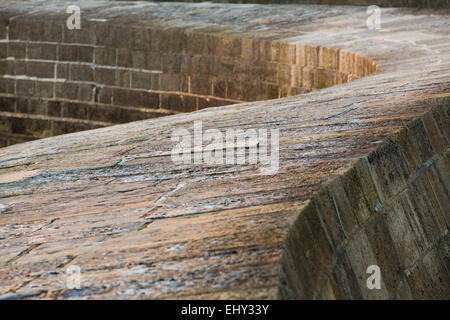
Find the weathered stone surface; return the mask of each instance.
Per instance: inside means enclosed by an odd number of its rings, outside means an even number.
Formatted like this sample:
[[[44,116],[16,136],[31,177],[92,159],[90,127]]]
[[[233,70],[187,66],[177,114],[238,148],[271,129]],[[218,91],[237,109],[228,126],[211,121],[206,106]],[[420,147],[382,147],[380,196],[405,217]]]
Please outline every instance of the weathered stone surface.
[[[185,51],[179,60],[211,72],[215,79],[208,84],[227,98],[230,85],[242,89],[248,70],[236,75],[234,69],[247,70],[238,59],[252,59],[256,77],[297,84],[278,62],[302,67],[302,88],[316,89],[333,84],[338,85],[283,99],[243,103],[135,122],[23,143],[0,149],[0,294],[39,298],[336,298],[341,299],[450,298],[448,250],[448,146],[450,89],[449,16],[440,12],[382,9],[382,30],[367,30],[365,8],[297,5],[277,6],[213,4],[77,2],[83,10],[83,27],[96,31],[67,38],[63,26],[67,2],[54,1],[46,3],[15,3],[0,5],[0,23],[9,22],[8,50],[22,50],[9,44],[53,38],[79,47],[90,45],[123,48],[124,64],[142,64],[142,55],[134,52],[147,49],[141,37],[163,52],[172,46]],[[274,175],[260,175],[260,164],[224,165],[176,165],[171,161],[172,131],[182,128],[192,129],[195,120],[202,120],[203,129],[280,129],[280,170]],[[1,131],[17,131],[15,138],[31,139],[27,128],[47,128],[44,119],[51,119],[55,134],[67,132],[76,123],[65,117],[81,94],[66,87],[60,94],[74,94],[60,101],[53,99],[27,116],[34,124],[21,125],[9,102],[4,103],[0,125]],[[143,79],[128,75],[127,99],[113,90],[111,103],[88,103],[120,109],[119,115],[126,115],[134,107],[114,103],[115,99],[127,103]],[[18,105],[17,83],[34,80],[11,77],[0,78],[1,95]],[[379,264],[382,274],[382,290],[374,291],[365,287],[368,265]],[[72,265],[81,267],[81,290],[67,290],[65,267]],[[274,99],[283,96],[281,87],[261,80],[258,84]],[[221,63],[197,63],[191,56],[218,53]],[[24,28],[45,16],[43,36]],[[77,62],[90,58],[78,49],[64,58]],[[134,35],[114,38],[117,33],[103,30],[106,25]],[[29,104],[37,98],[23,86]],[[103,66],[114,62],[102,51]],[[321,66],[340,72],[324,75]],[[85,114],[81,106],[73,115],[80,118]],[[215,86],[224,74],[225,86]],[[52,109],[58,116],[40,115]],[[343,81],[329,81],[331,75]],[[153,31],[140,34],[141,28]]]

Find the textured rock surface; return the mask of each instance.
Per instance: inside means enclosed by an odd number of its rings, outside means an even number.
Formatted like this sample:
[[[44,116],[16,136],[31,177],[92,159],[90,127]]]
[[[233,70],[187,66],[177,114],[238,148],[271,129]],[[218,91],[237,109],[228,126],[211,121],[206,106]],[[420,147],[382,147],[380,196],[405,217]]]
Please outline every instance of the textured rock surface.
[[[155,24],[160,28],[187,28],[192,34],[205,33],[281,43],[270,50],[270,57],[280,55],[277,49],[285,44],[337,48],[373,59],[379,68],[374,74],[351,82],[292,97],[213,108],[28,142],[0,149],[0,294],[7,296],[43,298],[320,298],[450,298],[448,165],[450,80],[449,16],[438,12],[421,12],[404,9],[382,9],[382,30],[367,30],[365,8],[297,5],[281,6],[207,4],[78,2],[87,19],[114,19],[135,25]],[[260,174],[260,165],[176,165],[171,161],[172,131],[182,127],[191,129],[195,120],[202,120],[204,129],[280,129],[280,170],[269,177]],[[2,4],[0,24],[11,17],[59,17],[63,29],[66,3]],[[71,265],[81,266],[81,290],[67,290],[65,268]],[[373,264],[379,265],[382,273],[382,290],[368,290],[366,268]],[[326,61],[318,48],[313,61],[318,66]],[[291,58],[300,59],[303,50],[292,50]],[[355,60],[338,57],[340,64]],[[249,59],[254,59],[257,51],[251,51]]]

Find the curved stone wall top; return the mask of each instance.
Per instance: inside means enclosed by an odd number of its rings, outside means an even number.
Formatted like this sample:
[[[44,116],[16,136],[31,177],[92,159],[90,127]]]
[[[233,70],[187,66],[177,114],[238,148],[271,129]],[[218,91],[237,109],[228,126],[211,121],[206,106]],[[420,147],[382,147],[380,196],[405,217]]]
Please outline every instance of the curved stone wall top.
[[[449,288],[448,235],[448,163],[450,75],[449,16],[438,12],[381,9],[381,30],[368,30],[366,8],[296,5],[284,6],[166,3],[122,3],[79,1],[85,19],[100,23],[104,19],[124,19],[132,26],[144,25],[171,28],[178,27],[195,32],[305,46],[333,48],[372,59],[378,67],[375,73],[348,83],[281,99],[250,102],[174,115],[38,140],[0,149],[0,293],[3,297],[94,298],[369,298],[448,297]],[[216,128],[225,137],[227,129],[279,130],[279,169],[268,175],[261,175],[262,163],[220,164],[197,163],[177,164],[172,159],[173,131],[185,128],[184,135],[194,135],[194,124],[203,131]],[[14,16],[27,18],[62,15],[68,2],[1,4],[0,23]],[[379,265],[383,273],[383,289],[375,292],[365,287],[367,263]],[[65,288],[65,268],[72,264],[81,267],[81,290]]]

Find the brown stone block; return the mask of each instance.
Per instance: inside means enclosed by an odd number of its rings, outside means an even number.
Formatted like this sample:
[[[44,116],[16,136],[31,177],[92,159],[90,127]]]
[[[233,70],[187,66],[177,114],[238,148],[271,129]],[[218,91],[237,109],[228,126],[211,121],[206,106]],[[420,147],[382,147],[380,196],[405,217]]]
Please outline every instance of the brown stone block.
[[[34,17],[25,23],[27,31],[22,35],[21,36],[22,39],[26,40],[37,41],[41,41],[45,39],[43,39],[44,31],[44,26],[41,22],[39,18],[34,18]],[[22,21],[23,25],[25,21]]]
[[[409,134],[414,145],[419,155],[419,157],[422,163],[426,162],[429,159],[433,156],[433,150],[423,123],[420,119],[416,119],[407,126],[408,128]]]
[[[59,45],[58,52],[58,60],[63,61],[86,62],[93,63],[93,47],[89,46],[71,45]]]
[[[47,104],[47,114],[48,116],[57,117],[61,117],[61,115],[62,103],[59,101],[54,101],[50,100]]]
[[[290,78],[290,65],[284,64],[277,64],[276,82],[275,80],[275,82],[281,86],[285,86],[289,85],[291,81]]]
[[[161,88],[160,83],[160,78],[161,74],[153,73],[151,73],[150,82],[150,89],[153,90],[158,90],[163,89],[165,88]],[[183,78],[185,77],[180,77]],[[187,92],[187,89],[186,90]]]
[[[96,24],[96,26],[94,30],[95,34],[95,44],[98,46],[112,47],[114,43],[113,40],[114,33],[116,30],[112,24],[100,22]],[[112,48],[96,48],[96,50],[99,49],[105,49],[107,50]],[[111,49],[114,50],[116,49]]]
[[[161,68],[164,72],[175,73],[180,73],[181,71],[181,54],[168,53],[164,55],[163,55],[161,60],[162,66],[161,64]]]
[[[35,81],[31,80],[27,80],[19,79],[17,80],[16,81],[16,94],[19,96],[31,96],[35,94]]]
[[[26,135],[30,135],[34,137],[42,138],[51,136],[51,121],[50,121],[46,119],[37,119],[25,118],[24,121],[25,129],[26,127],[25,133]]]
[[[242,100],[246,97],[246,93],[245,91],[243,82],[239,81],[236,81],[230,80],[228,81],[227,82],[227,98],[237,100]]]
[[[4,97],[0,97],[0,111],[13,112],[15,112],[15,108],[16,102],[14,98]]]
[[[131,71],[125,70],[117,70],[116,72],[116,76],[115,85],[121,87],[126,88],[130,88],[131,84]]]
[[[381,268],[381,289],[373,290],[367,288],[367,279],[371,276],[367,272],[367,268],[372,265],[379,265],[375,254],[378,252],[378,248],[373,249],[369,238],[365,232],[361,231],[349,242],[345,250],[350,262],[351,268],[354,272],[355,278],[363,299],[389,299],[389,293],[387,285],[383,276],[383,271]]]
[[[173,54],[179,55],[181,54],[183,50],[183,46],[185,35],[184,33],[185,29],[183,28],[178,28],[174,29],[170,29],[170,36],[167,40],[166,43],[167,41],[168,52],[172,53]]]
[[[205,108],[221,106],[230,104],[230,102],[226,100],[220,99],[216,99],[208,97],[207,98],[199,97],[198,97],[197,101],[197,105],[199,110]],[[192,106],[194,106],[193,98],[192,101],[188,101],[188,103],[186,103],[185,110],[188,110],[185,112],[189,112],[194,110],[196,109],[192,109]],[[183,110],[178,110],[181,111]]]
[[[1,19],[0,17],[0,39],[6,39],[7,37],[7,29],[8,21],[5,19]]]
[[[140,107],[141,105],[141,92],[136,90],[124,89],[114,88],[113,91],[113,104],[123,106],[131,106]]]
[[[78,87],[79,85],[75,83],[65,82],[56,82],[55,85],[55,97],[58,98],[73,99],[77,99],[78,97]]]
[[[441,177],[438,172],[435,165],[431,166],[426,174],[434,195],[442,212],[443,212],[447,223],[450,221],[450,200],[448,196],[448,184],[449,178],[444,182],[445,177]],[[448,166],[447,168],[447,179],[448,177]]]
[[[213,82],[212,87],[213,85],[213,96],[223,98],[227,97],[227,82],[226,80],[218,79],[214,79]]]
[[[21,113],[28,113],[29,111],[29,103],[31,99],[29,98],[16,98],[16,111],[14,112]]]
[[[198,109],[200,109],[199,104],[200,98],[192,96],[184,95],[180,95],[181,103],[179,106],[175,105],[172,108],[172,110],[184,112],[189,112],[194,111]]]
[[[337,298],[338,299],[355,299],[359,300],[362,299],[361,291],[355,274],[352,268],[348,257],[344,250],[337,253],[336,259],[337,261],[332,273],[332,276],[337,286],[333,286],[333,291]]]
[[[147,72],[131,72],[131,87],[133,88],[150,89],[151,78],[152,74]]]
[[[197,78],[191,77],[190,80],[190,93],[198,94],[203,95],[211,95],[212,93],[212,83],[210,79],[206,78]],[[163,89],[165,87],[161,84]]]
[[[43,25],[43,39],[44,41],[53,42],[62,42],[62,37],[63,29],[67,26],[65,25],[66,21],[65,19],[61,20],[57,20],[49,19],[50,20],[40,21]]]
[[[409,175],[407,164],[398,146],[391,141],[393,140],[387,140],[387,141],[370,154],[367,159],[373,174],[375,181],[374,181],[380,189],[383,195],[387,199],[389,199],[406,187]]]
[[[56,67],[56,78],[61,79],[69,79],[69,72],[70,64],[66,63],[57,63],[55,67]]]
[[[302,85],[302,68],[295,65],[291,65],[290,68],[290,87],[297,88],[301,87]]]
[[[187,35],[187,39],[185,41],[185,48],[184,52],[189,54],[193,56],[196,55],[207,55],[208,53],[208,49],[206,45],[207,38],[206,38],[204,34],[197,32],[191,32]]]
[[[10,79],[2,78],[0,76],[0,93],[14,93],[15,91],[15,81],[14,79]]]
[[[51,62],[45,62],[27,61],[26,64],[27,75],[31,77],[46,78],[54,78],[55,72],[55,64]]]
[[[83,119],[87,119],[87,105],[85,104],[79,103],[67,102],[62,105],[61,117],[70,118]]]
[[[141,69],[145,69],[147,65],[146,58],[146,52],[142,50],[135,50],[131,51],[131,67],[134,68]]]
[[[253,60],[254,46],[254,40],[252,39],[242,39],[242,45],[241,58],[245,60]]]
[[[111,123],[120,123],[120,115],[121,117],[120,110],[119,112],[120,107],[100,105],[94,104],[89,104],[88,106],[87,104],[87,109],[88,119],[93,121],[97,121]]]
[[[146,68],[144,69],[150,70],[161,71],[162,69],[162,55],[158,52],[152,51],[148,53],[146,53]]]
[[[121,115],[119,111],[120,107],[111,106],[107,106],[94,104],[91,104],[87,105],[89,120],[113,123],[120,123],[120,117]]]
[[[15,71],[11,70],[10,64],[8,60],[0,60],[0,75],[3,75],[12,74],[10,73]]]
[[[54,44],[49,44],[41,43],[43,44],[32,43],[28,43],[27,46],[27,55],[28,59],[52,60],[56,60],[56,45]]]
[[[448,146],[446,141],[446,137],[441,133],[431,113],[432,112],[428,112],[421,118],[428,136],[429,140],[434,151],[436,153],[442,154],[446,151]]]
[[[97,87],[96,96],[96,101],[106,104],[111,104],[112,102],[112,89],[109,87]]]
[[[36,81],[36,86],[35,91],[36,89],[36,94],[40,97],[45,98],[49,98],[53,97],[54,93],[54,82],[50,81]]]
[[[314,206],[310,202],[301,212],[295,221],[288,236],[287,249],[290,253],[296,276],[304,292],[304,298],[314,299],[319,293],[321,285],[331,271],[335,260],[332,247],[328,240],[328,237],[320,221],[320,217]]]
[[[448,289],[449,277],[438,255],[435,250],[431,250],[415,268],[408,273],[407,281],[414,299],[446,299],[450,298],[450,293]]]
[[[161,94],[161,100],[160,107],[164,109],[175,110],[183,109],[183,101],[180,95],[176,94]]]
[[[141,94],[142,107],[145,108],[154,109],[158,109],[160,105],[160,100],[159,102],[160,94],[158,93],[152,92],[148,92],[143,91]]]
[[[305,88],[306,90],[310,90],[314,88],[314,82],[315,84],[314,77],[314,68],[308,67],[303,67],[302,70],[302,88]]]
[[[116,69],[111,68],[107,68],[95,67],[94,72],[94,80],[96,83],[108,85],[114,85],[116,82]]]
[[[10,116],[9,120],[11,123],[11,133],[14,134],[26,134],[27,132],[27,127],[25,122],[25,118],[11,117]]]
[[[447,228],[441,224],[440,224],[433,212],[435,210],[430,202],[426,198],[426,190],[421,181],[421,179],[418,179],[410,183],[410,188],[408,188],[406,192],[408,203],[415,215],[417,220],[418,220],[423,231],[423,243],[432,245],[435,241],[435,240],[439,238],[441,233]]]
[[[133,50],[136,50],[147,51],[150,49],[151,39],[151,35],[146,28],[138,27],[130,27],[130,41],[129,48]]]
[[[346,230],[343,224],[340,212],[338,211],[333,198],[327,189],[326,191],[322,191],[316,195],[313,201],[313,205],[315,206],[315,210],[319,213],[322,218],[325,227],[330,237],[333,248],[338,248],[344,244],[349,235]],[[350,223],[349,227],[353,230],[353,228]],[[351,219],[347,219],[348,224]]]
[[[273,84],[267,83],[269,84],[265,84],[265,91],[267,94],[267,98],[265,99],[276,99],[280,98],[280,86]]]
[[[409,171],[410,172],[414,172],[419,169],[423,165],[420,159],[417,151],[413,143],[409,130],[405,129],[401,129],[393,138],[392,136],[392,141],[397,145],[404,158]]]
[[[254,49],[253,56],[255,61],[260,62],[264,62],[265,60],[265,41],[261,40],[254,40]]]
[[[78,100],[85,101],[91,101],[93,100],[93,96],[95,85],[87,84],[79,84],[78,91]]]
[[[64,43],[77,43],[90,44],[94,45],[96,42],[96,38],[95,25],[84,20],[81,23],[81,29],[75,29],[71,30],[66,27],[63,28],[63,37]]]
[[[220,58],[220,74],[223,76],[230,76],[234,74],[234,66],[235,66],[233,58],[223,56],[221,57]],[[191,71],[195,72],[195,69]]]
[[[8,57],[13,57],[16,59],[25,59],[26,55],[26,45],[25,43],[17,42],[9,42],[8,45],[8,54],[7,52]]]
[[[344,231],[347,236],[351,236],[355,231],[359,229],[358,222],[354,211],[353,198],[353,194],[346,194],[344,183],[348,181],[341,177],[337,177],[327,184],[326,189],[330,197],[329,199],[332,200],[334,209],[338,215]]]
[[[11,40],[20,40],[21,30],[21,26],[20,19],[13,19],[9,21],[8,22],[8,39]]]
[[[139,110],[132,109],[118,108],[119,116],[118,121],[119,119],[119,123],[123,123],[143,120],[149,118],[150,114],[143,112]]]
[[[112,39],[112,43],[106,45],[121,49],[124,48],[130,49],[130,47],[132,39],[132,29],[130,25],[120,24],[109,24],[109,28],[108,33],[111,35]]]
[[[341,177],[342,186],[347,196],[351,200],[350,204],[352,208],[352,211],[358,221],[360,226],[363,227],[371,216],[376,213],[376,209],[381,203],[381,201],[376,187],[372,179],[366,160],[361,160],[357,162],[348,170]]]
[[[70,64],[70,80],[79,81],[93,81],[93,69],[90,65],[73,63],[75,64]]]
[[[406,222],[403,213],[396,210],[397,208],[385,206],[383,212],[366,227],[366,234],[376,259],[376,265],[380,268],[381,274],[381,286],[388,292],[388,298],[394,298],[397,292],[403,277],[403,273],[404,267],[411,265],[419,256],[411,233],[407,226],[399,225],[400,221],[398,219],[402,219]],[[401,233],[406,231],[405,239],[401,239]],[[405,247],[405,245],[413,245],[410,247]]]
[[[129,49],[125,48],[120,48],[118,49],[117,50],[117,66],[130,68],[132,65],[132,59],[131,52]]]
[[[8,50],[8,43],[4,42],[5,43],[0,43],[0,59],[5,59],[8,55],[7,56]]]
[[[318,55],[319,47],[305,45],[305,55],[306,65],[310,67],[316,67],[319,65],[318,60]]]
[[[314,71],[314,83],[313,87],[316,89],[321,89],[326,87],[327,85],[327,78],[326,71],[323,69],[319,68],[315,68]]]
[[[180,91],[180,75],[174,74],[168,74],[164,73],[166,74],[160,74],[159,77],[159,85],[161,90],[168,91],[173,91],[177,92]]]
[[[30,99],[28,107],[28,112],[26,113],[33,114],[46,115],[47,113],[47,104],[48,100],[40,99]]]
[[[449,115],[450,111],[450,98],[446,98],[435,102],[438,106],[433,107],[430,112],[431,112],[434,119],[440,131],[441,135],[445,139],[445,143],[448,144],[450,140],[450,119]]]
[[[8,55],[8,44],[5,42],[0,42],[0,59],[5,59]]]
[[[192,68],[192,72],[194,72],[200,76],[205,76],[208,74],[207,65],[204,64],[204,56],[196,55],[191,58]]]
[[[94,48],[95,53],[95,58],[94,62],[99,65],[115,66],[116,64],[116,50],[117,49],[113,48],[95,47],[97,48]]]
[[[10,121],[10,117],[4,115],[0,115],[0,132],[6,133],[10,134],[12,131],[12,121]]]
[[[436,224],[441,233],[445,231],[448,227],[449,223],[447,218],[450,212],[443,210],[439,203],[439,199],[436,197],[436,193],[429,181],[426,175],[423,175],[418,179],[425,190],[425,193],[423,194],[424,198],[427,202],[428,207],[430,208]]]
[[[278,64],[276,63],[272,63],[268,62],[264,64],[264,81],[269,82],[275,83],[277,81],[278,69]]]
[[[58,135],[70,133],[80,131],[92,129],[93,129],[100,126],[99,125],[95,125],[91,123],[88,123],[80,121],[72,121],[56,120],[52,120],[52,135]]]

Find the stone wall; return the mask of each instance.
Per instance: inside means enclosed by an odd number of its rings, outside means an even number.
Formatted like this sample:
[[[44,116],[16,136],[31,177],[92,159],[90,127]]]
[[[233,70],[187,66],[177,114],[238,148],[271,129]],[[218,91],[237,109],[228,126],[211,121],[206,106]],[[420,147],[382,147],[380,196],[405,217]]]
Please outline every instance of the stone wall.
[[[450,299],[449,226],[449,122],[450,76],[449,15],[424,10],[382,9],[382,30],[368,30],[366,8],[346,6],[278,6],[134,2],[78,1],[84,12],[82,27],[90,31],[65,35],[63,15],[70,1],[0,3],[3,42],[2,86],[3,132],[50,131],[58,127],[70,130],[69,121],[107,127],[22,143],[0,149],[0,298],[99,299],[171,298],[204,299],[411,299]],[[189,131],[200,120],[204,131],[279,129],[279,169],[272,175],[260,175],[263,164],[247,162],[243,164],[175,163],[171,157],[174,145],[170,134],[181,128]],[[173,115],[110,126],[119,110]],[[201,109],[201,98],[241,101],[282,97],[289,94],[293,96]],[[65,267],[77,265],[81,270],[81,289],[67,289]],[[369,265],[380,266],[382,289],[370,290],[366,285]],[[248,69],[260,67],[268,72],[256,72],[258,85],[270,85],[277,90],[253,90],[251,85],[241,92],[235,88],[253,81]],[[195,103],[184,109],[178,104],[161,104],[165,96],[196,97]],[[168,90],[162,78],[190,79],[187,91],[179,87]],[[142,106],[142,94],[158,94],[158,108],[149,103]],[[25,125],[13,117],[54,121],[51,126],[36,121]],[[176,72],[169,68],[168,57],[184,61]],[[223,95],[217,95],[216,82],[226,73]],[[177,50],[168,44],[178,36],[185,39]],[[162,58],[155,67],[146,65],[156,57]],[[158,75],[158,88],[151,88],[153,76]],[[54,116],[49,115],[53,104],[60,105]],[[134,41],[148,34],[152,41]],[[43,82],[54,90],[43,90]],[[149,43],[149,48],[134,47]]]
[[[0,45],[0,118],[3,122],[0,132],[2,145],[105,126],[115,123],[122,123],[240,102],[273,99],[295,95],[351,81],[376,71],[376,64],[369,58],[339,49],[252,39],[245,39],[224,35],[190,31],[185,28],[163,28],[136,25],[125,19],[110,19],[106,22],[84,20],[82,30],[70,30],[65,27],[64,14],[45,19],[37,13],[32,19],[5,15],[0,21],[3,30]]]
[[[450,267],[450,260],[448,227],[450,218],[449,183],[449,168],[448,164],[450,133],[449,128],[450,98],[425,101],[434,107],[420,119],[415,120],[397,134],[390,137],[384,145],[359,161],[349,170],[326,185],[301,212],[292,226],[286,240],[280,277],[279,297],[283,299],[439,299],[449,298],[448,271]],[[368,290],[366,268],[370,265],[378,265],[383,272],[381,290]]]

